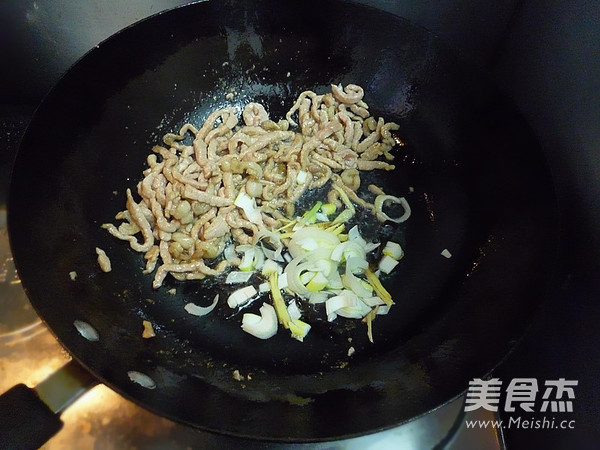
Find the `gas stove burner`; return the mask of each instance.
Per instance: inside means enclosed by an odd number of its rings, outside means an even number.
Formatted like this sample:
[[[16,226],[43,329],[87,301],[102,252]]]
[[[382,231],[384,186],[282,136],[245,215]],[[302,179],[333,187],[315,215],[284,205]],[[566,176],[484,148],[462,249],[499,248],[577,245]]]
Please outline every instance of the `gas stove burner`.
[[[9,176],[13,160],[22,137],[33,113],[33,108],[25,105],[0,105],[0,112],[0,254],[0,345],[10,345],[26,340],[46,330],[30,303],[22,287],[14,265],[8,238],[6,201]]]
[[[12,344],[28,339],[46,330],[29,301],[22,287],[15,268],[9,244],[8,233],[6,226],[6,209],[0,209],[0,344]]]

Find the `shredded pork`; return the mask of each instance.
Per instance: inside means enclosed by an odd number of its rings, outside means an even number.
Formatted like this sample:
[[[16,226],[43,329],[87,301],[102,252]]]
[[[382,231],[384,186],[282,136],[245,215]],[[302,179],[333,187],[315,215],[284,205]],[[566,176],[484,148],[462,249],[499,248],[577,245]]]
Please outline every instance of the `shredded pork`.
[[[352,201],[374,211],[373,205],[359,197],[356,192],[360,184],[360,171],[391,170],[395,167],[389,162],[394,158],[390,151],[396,143],[390,131],[398,130],[398,125],[370,115],[368,105],[363,101],[364,91],[360,86],[350,84],[345,87],[332,85],[331,92],[321,95],[311,91],[302,92],[283,120],[272,121],[263,105],[249,102],[243,110],[240,123],[239,111],[232,107],[213,111],[199,129],[194,124],[185,124],[177,134],[166,134],[163,139],[164,145],[155,146],[147,159],[148,166],[137,186],[138,201],[129,188],[126,192],[126,209],[114,217],[122,222],[118,226],[108,223],[102,225],[112,236],[129,242],[132,249],[144,253],[146,274],[156,270],[153,286],[158,288],[169,273],[178,280],[199,279],[221,273],[236,261],[231,259],[209,264],[222,253],[227,243],[232,240],[239,244],[255,244],[265,230],[272,231],[284,225],[282,219],[294,217],[296,202],[308,191],[325,186],[328,182],[347,193]],[[240,192],[253,198],[262,220],[252,220],[234,203]],[[340,205],[339,192],[332,188],[328,196],[330,202]]]
[[[111,262],[105,251],[97,247],[96,248],[97,260],[101,270],[104,272],[108,272],[112,271]],[[72,278],[74,280],[76,276],[75,274]]]

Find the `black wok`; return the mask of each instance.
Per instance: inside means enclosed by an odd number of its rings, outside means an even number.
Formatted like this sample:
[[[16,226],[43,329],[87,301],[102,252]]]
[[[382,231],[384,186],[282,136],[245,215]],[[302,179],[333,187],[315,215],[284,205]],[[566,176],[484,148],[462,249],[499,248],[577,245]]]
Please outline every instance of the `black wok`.
[[[168,11],[125,29],[90,52],[65,75],[39,108],[25,136],[15,164],[9,200],[9,232],[17,269],[33,306],[51,330],[79,363],[106,385],[153,412],[204,430],[239,436],[282,441],[310,441],[353,436],[394,426],[430,411],[461,394],[473,378],[487,375],[518,340],[538,304],[550,290],[560,220],[552,180],[539,145],[513,105],[479,72],[427,32],[396,17],[350,3],[322,1],[287,2],[263,1],[210,1]],[[397,149],[396,171],[375,178],[388,192],[407,196],[413,211],[411,219],[393,233],[405,245],[406,257],[387,286],[397,302],[389,315],[376,319],[373,345],[367,341],[364,326],[317,324],[302,344],[282,333],[264,342],[244,333],[225,303],[205,318],[192,317],[182,307],[189,301],[206,305],[223,286],[167,279],[163,288],[152,290],[151,275],[142,275],[143,258],[99,228],[123,208],[125,189],[136,185],[152,145],[187,121],[199,123],[216,106],[262,101],[274,117],[281,117],[303,89],[322,90],[337,82],[362,84],[372,113],[400,123],[399,134],[406,145]],[[99,332],[99,341],[86,341],[72,325],[76,319],[90,324]],[[96,262],[95,246],[105,249],[113,261],[113,271],[102,274]],[[157,388],[150,390],[132,382],[127,374],[134,369],[153,378]],[[158,334],[154,339],[142,339],[142,320],[152,321]],[[252,377],[241,382],[232,377],[233,370]],[[348,358],[349,336],[357,353]],[[453,253],[450,260],[439,255],[445,247]]]

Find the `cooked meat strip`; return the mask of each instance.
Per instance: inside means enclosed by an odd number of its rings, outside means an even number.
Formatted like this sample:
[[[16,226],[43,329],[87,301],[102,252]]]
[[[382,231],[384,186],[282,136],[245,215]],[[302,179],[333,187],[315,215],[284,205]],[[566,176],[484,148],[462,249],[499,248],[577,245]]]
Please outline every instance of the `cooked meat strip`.
[[[104,272],[108,272],[112,271],[111,262],[105,251],[100,248],[96,247],[97,260],[101,270]]]

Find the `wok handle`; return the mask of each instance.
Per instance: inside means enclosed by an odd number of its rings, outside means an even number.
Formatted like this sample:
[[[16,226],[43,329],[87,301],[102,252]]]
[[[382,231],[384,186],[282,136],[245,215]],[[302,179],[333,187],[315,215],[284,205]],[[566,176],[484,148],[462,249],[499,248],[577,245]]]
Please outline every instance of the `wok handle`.
[[[0,450],[7,449],[37,449],[55,435],[64,426],[59,414],[78,398],[98,383],[97,379],[84,369],[76,361],[71,361],[47,378],[34,388],[30,388],[23,384],[19,384],[0,395]]]

